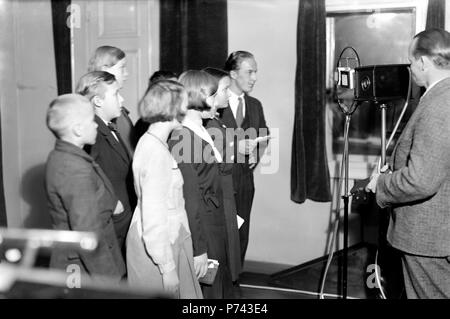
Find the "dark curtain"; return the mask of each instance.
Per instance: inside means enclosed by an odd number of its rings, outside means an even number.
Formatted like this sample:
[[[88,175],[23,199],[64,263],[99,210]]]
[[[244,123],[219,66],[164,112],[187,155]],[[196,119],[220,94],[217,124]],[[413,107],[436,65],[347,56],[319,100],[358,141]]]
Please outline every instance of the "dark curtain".
[[[1,123],[0,125],[0,227],[6,227],[7,225],[7,219],[6,208],[4,192],[3,175],[3,165],[2,158],[3,160],[2,151],[2,145],[1,140],[2,142],[2,136],[1,131],[2,133],[1,127]],[[2,122],[1,119],[1,113],[0,116],[0,123]]]
[[[331,201],[330,181],[325,141],[325,129],[326,85],[325,81],[326,65],[326,15],[325,0],[299,0],[299,7],[297,37],[297,63],[295,89],[295,118],[293,138],[291,168],[291,200],[298,203],[302,203],[307,199],[320,202]]]
[[[66,12],[71,3],[71,0],[51,0],[53,30],[53,37],[55,57],[57,82],[58,95],[72,92],[71,73],[70,29],[67,25],[68,18],[70,17],[70,12]]]
[[[176,72],[178,74],[189,69],[201,69],[208,66],[222,69],[228,55],[227,12],[227,0],[162,0],[160,4],[160,69]]]
[[[427,14],[426,29],[436,28],[440,28],[444,29],[445,27],[445,4],[446,0],[429,0]]]

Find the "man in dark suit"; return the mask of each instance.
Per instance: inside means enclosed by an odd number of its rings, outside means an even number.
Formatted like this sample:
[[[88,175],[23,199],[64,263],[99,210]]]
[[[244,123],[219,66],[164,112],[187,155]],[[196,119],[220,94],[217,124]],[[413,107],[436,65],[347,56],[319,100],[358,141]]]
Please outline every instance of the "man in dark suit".
[[[373,176],[367,188],[376,194],[377,203],[381,207],[392,207],[387,237],[390,244],[401,252],[406,293],[408,298],[450,298],[450,142],[450,33],[440,29],[430,29],[416,35],[410,45],[409,57],[413,79],[419,85],[427,89],[402,133],[393,152],[390,163],[391,171]]]
[[[97,132],[97,125],[94,121],[94,112],[92,106],[86,98],[73,94],[67,94],[59,97],[52,102],[47,113],[47,126],[57,138],[54,150],[49,155],[46,168],[46,187],[48,202],[53,228],[57,230],[65,230],[95,232],[98,236],[98,248],[93,252],[58,250],[52,252],[50,267],[67,271],[68,266],[77,265],[83,274],[101,278],[107,276],[107,280],[120,281],[125,274],[125,264],[117,240],[112,222],[112,216],[123,211],[123,207],[115,195],[112,186],[102,170],[83,149],[85,144],[94,144]]]
[[[230,92],[229,105],[231,107],[226,108],[221,112],[220,117],[224,124],[229,128],[233,128],[236,130],[235,141],[228,142],[227,147],[233,147],[234,151],[233,180],[237,210],[238,214],[244,221],[239,230],[241,253],[241,262],[244,263],[249,237],[250,215],[255,190],[254,183],[253,171],[265,149],[267,143],[261,143],[257,145],[253,140],[257,137],[269,135],[269,132],[265,120],[262,106],[259,100],[248,95],[252,90],[257,79],[257,65],[254,57],[251,53],[244,51],[237,51],[230,54],[225,64],[225,70],[229,72],[231,80],[229,91]],[[243,142],[245,145],[245,151],[238,152]],[[243,139],[242,136],[251,136],[252,139]]]
[[[132,164],[132,157],[124,143],[112,120],[120,116],[121,112],[121,103],[118,91],[120,88],[113,75],[107,72],[101,71],[92,71],[81,78],[78,84],[77,92],[89,98],[95,109],[95,121],[98,126],[98,132],[95,144],[91,146],[87,146],[85,149],[100,166],[103,170],[113,185],[114,190],[124,207],[124,213],[113,217],[116,232],[119,243],[125,256],[125,243],[126,237],[136,203],[136,197],[134,189],[131,162]]]

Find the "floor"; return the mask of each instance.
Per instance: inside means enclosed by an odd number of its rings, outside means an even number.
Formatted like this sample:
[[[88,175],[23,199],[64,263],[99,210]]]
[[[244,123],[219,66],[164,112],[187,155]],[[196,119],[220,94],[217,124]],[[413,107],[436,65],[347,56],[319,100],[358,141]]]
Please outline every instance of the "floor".
[[[295,267],[283,265],[247,261],[240,280],[241,288],[241,299],[319,299],[319,293],[327,260],[325,256]],[[375,283],[371,265],[374,265],[374,257],[377,250],[374,246],[363,244],[348,248],[347,290],[347,299],[378,299],[382,298],[381,290],[371,283]],[[333,258],[330,264],[323,290],[323,299],[342,299],[342,291],[343,255],[340,250]],[[401,300],[403,292],[401,284],[402,279],[398,271],[389,273],[385,272],[381,273],[383,291],[386,297]],[[383,255],[379,255],[379,266],[381,270],[393,268],[391,263],[395,256],[388,255],[389,265],[380,262]]]

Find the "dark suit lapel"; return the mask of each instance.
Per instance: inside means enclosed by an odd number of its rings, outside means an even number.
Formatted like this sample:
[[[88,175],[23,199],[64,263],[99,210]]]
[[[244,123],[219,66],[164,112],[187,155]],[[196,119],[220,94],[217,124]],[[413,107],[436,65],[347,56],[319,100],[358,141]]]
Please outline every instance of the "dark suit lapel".
[[[112,194],[115,194],[113,187],[110,181],[105,174],[99,165],[98,165],[94,160],[92,164],[95,171],[100,178],[101,178],[109,192]]]
[[[247,94],[244,95],[245,105],[245,114],[244,119],[242,123],[242,128],[246,129],[251,127],[255,127],[254,124],[253,122],[252,124],[252,106]]]
[[[228,127],[233,128],[237,128],[237,124],[234,116],[231,110],[230,106],[226,107],[228,108],[223,109],[220,118],[224,124]]]
[[[105,123],[100,119],[97,115],[95,119],[98,125],[98,134],[102,134],[107,142],[111,147],[120,157],[124,162],[128,164],[130,161],[130,157],[125,145],[117,140],[113,135],[111,131]]]

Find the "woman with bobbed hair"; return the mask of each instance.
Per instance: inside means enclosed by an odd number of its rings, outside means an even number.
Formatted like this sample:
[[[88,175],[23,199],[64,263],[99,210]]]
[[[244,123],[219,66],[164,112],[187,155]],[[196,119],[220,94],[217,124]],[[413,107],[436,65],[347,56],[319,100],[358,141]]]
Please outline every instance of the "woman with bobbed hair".
[[[172,130],[180,127],[180,123],[186,111],[187,101],[187,94],[182,85],[174,81],[162,80],[151,84],[139,104],[139,112],[141,117],[152,122],[147,131],[138,142],[134,155],[133,166],[133,173],[138,201],[131,223],[127,239],[127,255],[128,279],[131,286],[163,290],[175,297],[183,299],[202,298],[202,293],[194,270],[193,259],[192,243],[183,194],[183,178],[176,162],[169,151],[167,141]]]
[[[188,108],[181,130],[174,131],[169,143],[173,155],[177,160],[185,182],[183,188],[185,196],[186,208],[193,240],[194,258],[194,266],[198,278],[202,278],[208,270],[208,259],[218,260],[219,264],[215,279],[212,284],[201,284],[204,297],[209,299],[228,298],[234,298],[233,287],[227,254],[227,236],[223,202],[223,193],[221,187],[219,165],[222,161],[221,153],[215,146],[213,140],[203,125],[203,119],[210,118],[215,94],[217,92],[218,84],[214,77],[203,71],[191,70],[183,73],[179,78],[179,82],[183,84],[188,94]]]
[[[208,67],[203,70],[214,77],[218,84],[218,88],[213,101],[210,117],[202,121],[205,127],[213,139],[215,145],[222,155],[223,161],[219,167],[222,190],[223,190],[224,208],[228,241],[227,250],[227,255],[233,282],[237,282],[241,271],[241,259],[237,210],[234,194],[232,172],[233,168],[234,140],[235,136],[233,128],[227,127],[216,115],[228,107],[229,94],[228,90],[231,80],[228,72],[216,68]]]

